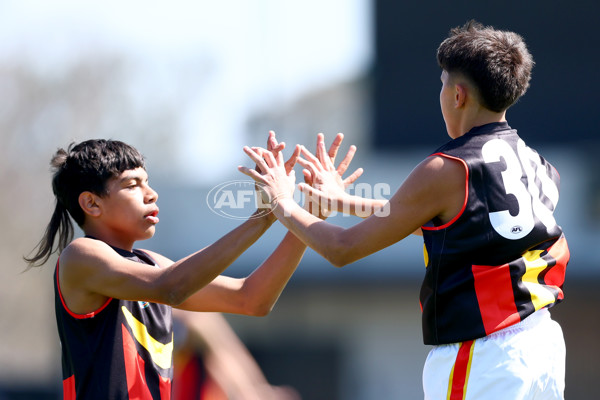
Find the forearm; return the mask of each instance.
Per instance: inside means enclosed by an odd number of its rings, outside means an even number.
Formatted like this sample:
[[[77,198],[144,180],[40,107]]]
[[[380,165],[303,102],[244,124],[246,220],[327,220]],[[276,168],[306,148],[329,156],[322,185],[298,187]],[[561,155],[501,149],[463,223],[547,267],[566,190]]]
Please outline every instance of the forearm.
[[[337,211],[362,218],[366,218],[374,214],[385,212],[389,202],[384,199],[371,199],[358,196],[349,196],[339,200],[337,206]]]
[[[263,316],[268,315],[299,263],[307,246],[292,234],[288,232],[276,249],[267,259],[246,278],[234,278],[223,275],[218,276],[208,285],[175,307],[185,310],[209,312],[220,312],[256,316]]]
[[[266,315],[270,312],[277,301],[280,295],[299,264],[306,250],[306,245],[292,233],[288,232],[273,253],[255,270],[245,279],[241,289],[244,297],[246,299],[245,314],[261,316]]]
[[[346,264],[346,252],[351,246],[345,241],[344,230],[343,228],[330,224],[324,221],[302,208],[292,198],[286,198],[278,201],[273,211],[281,223],[300,240],[336,266],[341,266]]]
[[[261,237],[264,232],[272,225],[272,219],[262,218],[251,218],[209,246],[187,257],[172,264],[164,274],[165,278],[163,282],[167,288],[170,304],[179,304],[191,295],[204,287],[212,281],[228,267],[246,250]]]

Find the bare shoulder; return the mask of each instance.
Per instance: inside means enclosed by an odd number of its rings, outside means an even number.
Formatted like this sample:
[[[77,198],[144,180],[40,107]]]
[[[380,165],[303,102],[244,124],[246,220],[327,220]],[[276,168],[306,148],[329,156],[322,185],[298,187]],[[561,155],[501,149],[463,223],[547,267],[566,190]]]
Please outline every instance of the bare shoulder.
[[[100,259],[104,257],[110,257],[114,251],[105,243],[101,241],[84,237],[75,239],[68,245],[63,250],[60,255],[60,262],[61,268],[68,268],[69,265],[85,265],[89,263],[94,263],[91,261]]]
[[[96,281],[96,277],[111,263],[114,252],[108,245],[101,241],[88,238],[79,238],[74,240],[61,252],[59,260],[59,286],[66,305],[70,311],[79,314],[85,314],[97,309],[106,302],[108,297],[90,289],[89,282]]]
[[[452,190],[464,187],[466,175],[466,167],[461,161],[441,156],[432,156],[425,159],[416,166],[405,181],[403,185],[409,187],[411,191],[417,192],[428,191],[434,191],[433,192],[450,189]]]
[[[88,238],[77,238],[70,243],[61,253],[59,259],[59,276],[64,287],[75,286],[79,287],[81,283],[105,268],[117,259],[117,255],[112,248],[102,241]]]
[[[123,256],[103,241],[86,238],[81,238],[73,241],[64,249],[60,256],[58,276],[61,292],[69,309],[76,313],[88,313],[98,309],[110,298],[144,300],[156,301],[155,283],[160,275],[161,269],[131,260]],[[169,265],[167,259],[154,252],[147,252],[160,265]]]
[[[454,158],[447,157],[439,155],[436,155],[425,158],[415,169],[415,171],[429,175],[430,178],[437,179],[444,178],[442,179],[455,178],[452,180],[460,180],[464,179],[466,171],[466,166],[461,160]]]
[[[466,184],[467,170],[465,165],[461,160],[436,155],[427,158],[417,165],[404,183],[402,188],[411,200],[422,208],[426,215],[422,217],[426,221],[436,217],[447,223],[461,211],[466,195]]]

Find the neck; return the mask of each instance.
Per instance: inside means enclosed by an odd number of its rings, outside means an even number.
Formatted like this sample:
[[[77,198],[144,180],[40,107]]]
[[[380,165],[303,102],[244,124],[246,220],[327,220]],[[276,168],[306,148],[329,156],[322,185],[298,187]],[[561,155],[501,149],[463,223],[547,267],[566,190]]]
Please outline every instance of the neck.
[[[498,113],[494,112],[481,107],[472,112],[465,115],[461,122],[460,127],[461,136],[468,132],[472,129],[476,127],[485,125],[491,123],[502,122],[506,122],[506,111]]]
[[[111,246],[125,250],[132,252],[133,247],[135,242],[128,239],[124,239],[117,237],[112,234],[108,234],[101,229],[95,229],[91,227],[83,228],[85,236],[90,236],[94,238],[102,241]]]

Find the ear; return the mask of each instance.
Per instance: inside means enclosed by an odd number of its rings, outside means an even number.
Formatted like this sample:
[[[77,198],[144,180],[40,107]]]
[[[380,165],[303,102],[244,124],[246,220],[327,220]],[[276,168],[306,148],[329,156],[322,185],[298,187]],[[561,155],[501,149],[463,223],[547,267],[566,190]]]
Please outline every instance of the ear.
[[[464,84],[460,83],[456,83],[458,84],[455,84],[455,108],[460,108],[464,106],[466,102],[467,98],[467,88]]]
[[[101,214],[101,210],[98,204],[97,200],[98,196],[88,191],[80,193],[78,200],[80,206],[84,213],[93,217],[97,217]]]

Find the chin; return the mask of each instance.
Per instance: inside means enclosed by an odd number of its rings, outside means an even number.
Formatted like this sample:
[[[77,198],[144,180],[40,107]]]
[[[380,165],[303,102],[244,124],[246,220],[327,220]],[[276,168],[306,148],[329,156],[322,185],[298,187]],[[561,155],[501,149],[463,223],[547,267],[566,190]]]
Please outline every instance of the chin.
[[[154,235],[156,230],[155,227],[152,227],[148,229],[140,240],[146,240],[152,238]]]

